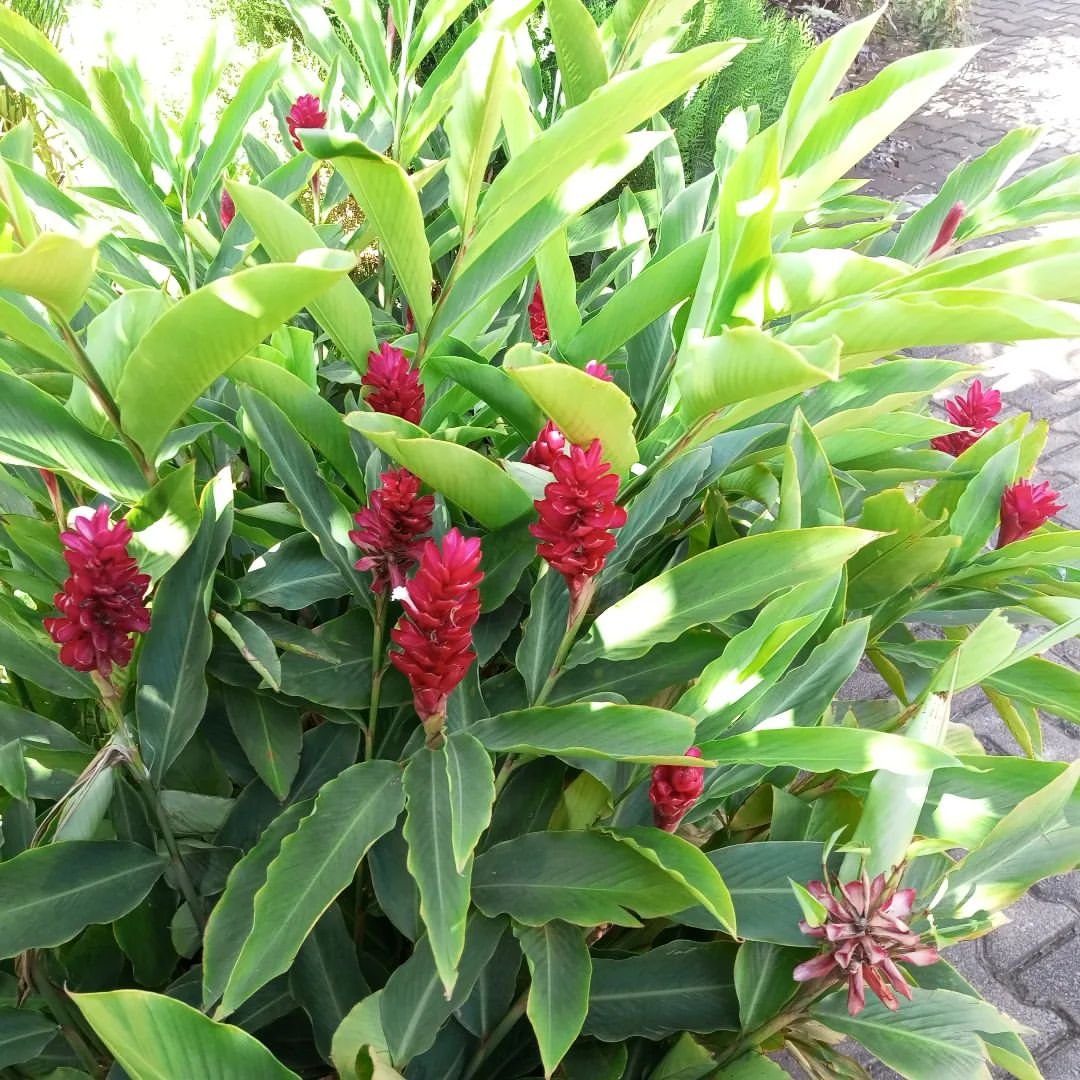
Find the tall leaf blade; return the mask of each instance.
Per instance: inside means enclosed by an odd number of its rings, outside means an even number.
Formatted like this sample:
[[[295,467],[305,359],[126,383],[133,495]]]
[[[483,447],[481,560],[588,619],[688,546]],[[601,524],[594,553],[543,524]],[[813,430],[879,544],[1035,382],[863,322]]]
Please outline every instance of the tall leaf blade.
[[[154,598],[150,632],[146,633],[139,659],[136,710],[140,746],[154,783],[160,787],[166,771],[196,731],[202,719],[208,695],[205,666],[211,652],[212,637],[208,615],[211,583],[231,534],[233,518],[232,487],[228,471],[223,471],[204,491],[201,503],[202,519],[191,546],[159,584]]]
[[[588,1010],[592,963],[582,929],[560,921],[553,921],[539,927],[515,927],[515,932],[526,958],[531,976],[527,1008],[527,1014],[537,1039],[546,1077],[550,1077],[580,1033]]]
[[[202,1080],[239,1080],[242,1076],[262,1080],[298,1080],[297,1074],[286,1068],[255,1038],[239,1028],[217,1023],[183,1002],[171,997],[135,990],[119,990],[105,993],[71,994],[83,1015],[129,1074],[142,1080],[164,1080],[168,1077],[198,1077]]]
[[[373,843],[392,828],[404,804],[400,769],[390,761],[369,761],[352,766],[321,788],[311,813],[282,841],[280,851],[267,870],[266,884],[255,895],[252,928],[239,954],[224,991],[218,1015],[229,1015],[266,983],[287,970],[320,916],[354,877],[355,870]]]

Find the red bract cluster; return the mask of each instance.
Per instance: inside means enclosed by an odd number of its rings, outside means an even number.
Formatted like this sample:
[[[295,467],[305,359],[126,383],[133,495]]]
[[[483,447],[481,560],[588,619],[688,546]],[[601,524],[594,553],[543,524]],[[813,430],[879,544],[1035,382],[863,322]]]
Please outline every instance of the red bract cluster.
[[[380,594],[389,582],[392,588],[404,585],[407,573],[418,560],[423,546],[423,537],[431,528],[435,500],[432,495],[420,496],[420,480],[405,468],[384,472],[380,478],[380,487],[370,493],[369,505],[353,515],[357,528],[349,533],[349,539],[365,554],[355,564],[357,569],[373,571],[372,590]]]
[[[403,351],[383,341],[378,352],[370,352],[368,356],[368,369],[360,382],[371,390],[366,399],[369,406],[375,411],[400,417],[414,424],[419,424],[425,405],[425,394],[417,371],[413,369]]]
[[[415,708],[427,732],[429,746],[439,745],[445,720],[448,696],[461,681],[475,658],[472,646],[472,630],[480,614],[479,586],[482,580],[480,538],[464,538],[456,528],[450,530],[439,544],[429,539],[424,543],[417,572],[409,582],[404,603],[405,611],[391,633],[392,640],[401,651],[391,651],[390,662],[408,679],[413,692]]]
[[[286,117],[286,121],[289,134],[297,150],[303,150],[302,144],[297,134],[299,130],[315,128],[325,128],[327,120],[327,114],[322,110],[320,100],[316,95],[304,94],[297,98]]]
[[[609,382],[613,382],[613,377],[604,363],[596,360],[590,360],[586,365],[584,369],[586,373],[602,381]]]
[[[963,202],[957,202],[950,209],[943,220],[929,254],[933,254],[942,249],[952,241],[965,214],[965,206]]]
[[[149,611],[143,602],[150,580],[149,576],[139,572],[135,559],[127,551],[133,532],[124,520],[110,526],[108,507],[101,506],[91,515],[75,518],[74,530],[61,533],[65,559],[71,574],[54,600],[62,615],[44,620],[45,629],[60,647],[60,661],[69,667],[86,672],[95,671],[107,679],[114,665],[123,668],[130,662],[134,644],[131,634],[148,631],[150,623]]]
[[[671,833],[675,832],[681,820],[701,795],[704,785],[704,767],[668,765],[658,765],[653,768],[649,792],[649,798],[653,805],[654,824],[659,828]],[[686,756],[700,758],[701,750],[695,746],[686,750]]]
[[[1049,481],[1033,485],[1028,480],[1022,479],[1004,490],[1000,506],[1000,524],[997,548],[1001,548],[1014,542],[1024,539],[1040,527],[1053,515],[1061,512],[1066,508],[1065,504],[1057,502],[1060,497],[1059,493],[1050,488]]]
[[[222,229],[227,229],[234,219],[236,214],[236,209],[234,201],[228,191],[223,190],[221,198],[219,216]]]
[[[521,459],[523,463],[536,466],[551,471],[555,460],[565,455],[566,445],[566,440],[563,434],[555,425],[553,421],[548,421]]]
[[[626,511],[615,503],[620,481],[602,458],[603,450],[599,439],[594,439],[588,449],[572,447],[569,453],[555,459],[551,466],[555,479],[546,486],[543,499],[535,503],[541,519],[529,529],[539,541],[538,553],[566,579],[572,601],[577,601],[587,583],[598,574],[616,543],[613,531],[626,523]]]
[[[902,962],[924,967],[939,960],[937,949],[922,943],[920,935],[911,931],[908,923],[915,898],[915,889],[896,890],[895,877],[889,880],[881,873],[871,881],[864,873],[862,880],[836,884],[835,893],[822,881],[808,882],[807,891],[826,908],[827,919],[821,926],[811,926],[805,920],[799,923],[804,934],[827,941],[829,947],[825,953],[796,967],[792,975],[797,982],[833,976],[845,977],[848,983],[848,1011],[856,1016],[865,1006],[865,987],[869,987],[890,1010],[898,1008],[894,990],[910,1000],[910,987],[896,963]]]
[[[945,408],[950,421],[954,424],[967,430],[951,433],[931,440],[931,447],[957,458],[988,431],[997,426],[996,418],[1002,407],[1000,391],[994,390],[985,390],[980,380],[975,380],[966,393],[955,397],[946,403]]]
[[[532,298],[528,306],[528,314],[531,333],[537,343],[542,344],[549,342],[549,330],[541,287],[539,282],[535,288]]]

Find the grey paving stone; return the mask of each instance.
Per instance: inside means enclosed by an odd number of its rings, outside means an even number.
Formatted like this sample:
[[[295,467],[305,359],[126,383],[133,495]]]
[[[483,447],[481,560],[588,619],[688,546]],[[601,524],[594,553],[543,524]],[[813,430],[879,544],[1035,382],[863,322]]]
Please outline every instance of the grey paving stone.
[[[1024,967],[1033,956],[1071,931],[1075,925],[1075,914],[1072,909],[1050,900],[1044,900],[1029,894],[1011,907],[1008,912],[1010,923],[989,935],[985,941],[984,954],[997,972],[1014,972]]]
[[[1045,1080],[1076,1080],[1080,1075],[1080,1036],[1071,1038],[1049,1055],[1043,1064],[1042,1069]]]

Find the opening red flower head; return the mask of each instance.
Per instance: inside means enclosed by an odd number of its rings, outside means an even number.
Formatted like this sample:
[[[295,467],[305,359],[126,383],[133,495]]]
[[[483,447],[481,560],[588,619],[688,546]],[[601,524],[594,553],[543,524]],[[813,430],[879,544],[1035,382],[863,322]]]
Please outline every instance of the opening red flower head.
[[[950,421],[959,427],[969,429],[934,438],[930,443],[933,448],[958,457],[988,431],[997,426],[996,418],[1002,407],[1000,391],[994,390],[985,390],[980,380],[975,380],[964,394],[954,397],[945,404],[945,409]]]
[[[682,819],[701,795],[704,787],[704,767],[669,765],[658,765],[653,767],[649,793],[649,798],[653,805],[654,823],[656,827],[668,832],[674,833]],[[687,757],[701,758],[701,750],[694,745],[685,752]]]
[[[602,381],[609,382],[613,382],[613,377],[604,363],[596,360],[589,360],[584,369],[586,373]]]
[[[297,150],[304,150],[303,146],[297,134],[299,130],[314,128],[325,128],[327,120],[327,114],[322,110],[320,100],[316,95],[304,94],[298,97],[286,116],[287,129]]]
[[[933,254],[942,249],[952,241],[965,214],[966,208],[964,203],[957,201],[949,210],[943,220],[929,254]]]
[[[1050,488],[1049,481],[1033,485],[1025,478],[1005,489],[1000,503],[1000,524],[997,549],[1027,537],[1044,524],[1052,516],[1063,511],[1067,505],[1057,502],[1060,497],[1059,493]]]
[[[350,540],[365,554],[355,563],[357,570],[373,570],[372,590],[377,593],[383,592],[388,582],[394,588],[404,585],[407,573],[418,560],[423,546],[423,537],[431,528],[435,500],[432,495],[420,496],[420,479],[404,468],[385,472],[380,476],[380,487],[370,493],[369,504],[353,515],[357,528],[348,533]]]
[[[528,306],[528,312],[530,329],[535,341],[539,344],[546,344],[549,340],[549,328],[540,284],[537,283],[531,300]]]
[[[594,439],[587,450],[574,446],[568,455],[557,456],[551,464],[554,480],[546,486],[543,499],[534,504],[539,513],[539,521],[529,527],[539,541],[537,553],[566,578],[572,601],[571,618],[577,613],[578,603],[587,585],[602,569],[607,556],[616,546],[614,531],[626,523],[626,510],[615,503],[619,485],[618,477],[602,459],[603,449],[599,439]]]
[[[60,661],[66,665],[82,672],[96,671],[104,678],[108,678],[114,665],[123,669],[130,662],[134,645],[132,635],[149,630],[150,616],[143,600],[150,583],[149,575],[140,573],[136,562],[126,549],[134,534],[124,520],[110,526],[108,508],[102,505],[90,516],[77,516],[74,521],[74,530],[60,533],[65,559],[71,573],[54,601],[62,615],[44,620],[45,629],[60,647]]]
[[[398,416],[414,424],[419,424],[425,405],[425,396],[418,371],[413,368],[403,351],[383,341],[378,352],[370,352],[368,356],[368,369],[360,382],[371,390],[366,399],[368,404],[374,411]]]
[[[236,214],[236,209],[234,201],[227,190],[223,190],[221,198],[219,216],[221,226],[223,230],[228,228],[234,219]]]
[[[893,991],[911,999],[910,987],[896,963],[902,962],[924,967],[939,960],[938,949],[922,943],[920,935],[911,931],[908,924],[915,898],[915,889],[895,889],[899,874],[895,871],[890,880],[881,873],[871,881],[864,872],[862,879],[841,884],[834,878],[832,890],[822,881],[809,881],[807,891],[826,908],[826,920],[822,925],[812,926],[804,920],[799,925],[804,934],[827,941],[826,952],[794,968],[793,977],[799,982],[830,977],[846,978],[848,985],[848,1011],[855,1016],[865,1007],[865,986],[869,987],[889,1009],[896,1010],[899,1004]]]
[[[412,688],[415,707],[425,729],[428,745],[434,748],[441,744],[449,695],[463,679],[476,656],[472,648],[472,631],[480,612],[479,586],[484,576],[479,569],[482,555],[480,538],[464,538],[455,527],[450,530],[439,544],[430,539],[424,542],[418,570],[407,586],[407,594],[403,597],[404,613],[391,632],[391,639],[399,650],[390,652],[390,661],[408,680]]]

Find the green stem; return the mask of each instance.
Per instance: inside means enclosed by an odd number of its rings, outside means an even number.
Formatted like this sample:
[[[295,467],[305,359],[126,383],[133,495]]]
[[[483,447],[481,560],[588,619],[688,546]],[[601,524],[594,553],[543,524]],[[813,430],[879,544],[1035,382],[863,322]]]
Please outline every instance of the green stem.
[[[527,990],[517,998],[508,1011],[487,1037],[483,1039],[468,1065],[462,1079],[469,1080],[474,1076],[487,1058],[505,1039],[526,1011],[528,1000]]]
[[[365,735],[365,760],[372,760],[375,756],[375,737],[381,693],[381,685],[386,669],[386,657],[384,656],[387,604],[388,595],[385,590],[376,597],[375,603],[372,654],[372,676],[370,702],[367,729]]]
[[[76,362],[81,376],[88,386],[107,418],[131,453],[147,481],[152,486],[157,480],[156,470],[146,457],[141,447],[123,431],[118,405],[68,322],[54,314],[63,337]]]
[[[667,465],[671,461],[678,457],[693,441],[705,424],[713,418],[715,414],[710,413],[696,421],[687,432],[666,450],[645,470],[630,478],[619,493],[618,500],[623,505]]]
[[[805,984],[792,1000],[786,1009],[755,1029],[742,1035],[717,1058],[717,1065],[722,1066],[735,1060],[743,1054],[759,1046],[768,1039],[782,1031],[792,1023],[802,1017],[810,1003],[824,991],[833,985],[833,979],[819,979]]]
[[[534,707],[543,705],[555,686],[562,672],[562,667],[575,641],[577,634],[588,611],[589,604],[595,591],[595,579],[587,584],[577,598],[572,603],[565,632],[559,645],[547,677],[533,703]]]
[[[196,291],[196,278],[194,258],[194,249],[190,238],[185,227],[183,231],[184,244],[187,261],[188,289],[189,293]],[[186,224],[188,220],[188,176],[186,176],[180,192],[182,221]]]
[[[405,28],[401,28],[399,73],[396,100],[394,131],[392,157],[406,168],[407,163],[400,162],[401,143],[405,116],[405,102],[408,80],[408,55],[410,50],[414,24],[415,4],[409,4]]]
[[[64,996],[55,987],[42,967],[40,956],[32,950],[27,956],[30,981],[38,994],[44,999],[60,1026],[62,1034],[88,1073],[94,1077],[101,1077],[104,1072],[103,1065],[84,1036],[77,1019]]]

